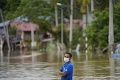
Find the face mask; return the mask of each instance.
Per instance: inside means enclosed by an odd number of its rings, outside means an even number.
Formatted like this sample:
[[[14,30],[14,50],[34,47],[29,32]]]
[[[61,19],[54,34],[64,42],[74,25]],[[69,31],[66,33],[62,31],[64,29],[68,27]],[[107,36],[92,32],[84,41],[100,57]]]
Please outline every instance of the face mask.
[[[69,60],[69,58],[65,58],[64,56],[64,62],[68,62]]]

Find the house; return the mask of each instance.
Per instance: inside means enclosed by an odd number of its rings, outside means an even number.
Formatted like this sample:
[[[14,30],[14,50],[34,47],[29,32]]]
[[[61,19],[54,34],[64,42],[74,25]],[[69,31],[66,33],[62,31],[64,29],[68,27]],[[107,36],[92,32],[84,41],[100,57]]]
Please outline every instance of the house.
[[[79,19],[73,19],[72,23],[73,21],[73,25],[78,25],[80,27],[84,26],[83,25],[83,20]],[[70,31],[70,20],[69,19],[65,19],[65,25],[68,31],[69,29]]]
[[[10,23],[11,28],[12,27],[15,27],[16,29],[17,35],[21,36],[21,39],[26,40],[27,39],[31,39],[32,33],[32,32],[35,33],[36,33],[36,32],[39,28],[40,27],[36,24],[30,22],[18,21],[14,21]]]

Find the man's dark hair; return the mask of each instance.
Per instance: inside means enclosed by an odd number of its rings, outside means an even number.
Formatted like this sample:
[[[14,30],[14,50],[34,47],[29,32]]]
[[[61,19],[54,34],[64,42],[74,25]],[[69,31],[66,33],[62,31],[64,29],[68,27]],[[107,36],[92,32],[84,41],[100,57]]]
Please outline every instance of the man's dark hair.
[[[72,54],[70,53],[66,53],[64,54],[68,54],[70,58],[72,58]]]

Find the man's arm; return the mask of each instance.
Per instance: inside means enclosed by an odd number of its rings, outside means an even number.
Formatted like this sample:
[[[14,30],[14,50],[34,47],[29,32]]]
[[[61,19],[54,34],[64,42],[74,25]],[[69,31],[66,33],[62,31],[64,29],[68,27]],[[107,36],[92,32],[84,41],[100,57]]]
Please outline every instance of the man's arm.
[[[66,76],[66,73],[65,72],[61,72],[60,70],[59,74],[63,76]]]

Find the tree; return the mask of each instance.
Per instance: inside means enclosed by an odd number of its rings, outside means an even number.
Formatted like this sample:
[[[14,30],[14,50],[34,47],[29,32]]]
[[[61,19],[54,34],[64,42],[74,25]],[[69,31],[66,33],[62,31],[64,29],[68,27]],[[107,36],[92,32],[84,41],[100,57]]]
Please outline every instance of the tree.
[[[45,30],[49,30],[50,32],[52,29],[50,30],[51,26],[51,24],[50,24],[52,20],[53,15],[52,11],[50,7],[50,3],[46,2],[48,1],[42,0],[16,0],[18,1],[14,0],[7,0],[7,4],[5,8],[6,8],[5,14],[6,12],[6,18],[7,20],[11,20],[17,18],[17,17],[21,17],[21,19],[24,19],[28,21],[28,22],[32,22],[38,24],[39,26],[39,31],[43,30],[41,31],[44,32]],[[43,26],[45,27],[42,27]]]
[[[6,4],[6,0],[2,1],[4,0],[1,0],[0,5],[0,11],[1,21],[4,22],[5,22],[4,16],[3,13],[4,8]],[[4,24],[4,29],[6,33],[5,38],[6,36],[7,43],[8,47],[7,45],[9,51],[10,49],[9,36],[8,29]]]
[[[16,35],[17,33],[16,32],[16,28],[14,27],[9,27],[8,32],[9,30],[9,35]]]
[[[56,6],[57,0],[51,0],[51,7],[54,8]]]
[[[86,14],[87,12],[87,6],[90,2],[90,0],[76,0],[76,5],[79,6],[80,10],[81,13]]]
[[[94,13],[95,17],[95,19],[91,24],[91,25],[86,28],[87,38],[88,36],[89,42],[89,46],[93,46],[97,48],[102,49],[108,46],[108,28],[109,22],[108,24],[109,20],[108,13],[109,15],[108,10],[108,8],[107,8],[101,11],[97,11]],[[115,38],[114,36],[115,43],[119,42],[120,40],[120,38],[117,36],[120,36],[119,32],[120,30],[119,25],[120,27],[119,19],[120,21],[120,15],[119,17],[120,11],[119,13],[120,7],[120,3],[116,3],[118,4],[114,4],[114,13],[113,17],[114,15],[114,21],[113,19],[114,23],[114,34]]]
[[[115,43],[120,42],[120,37],[117,36],[120,36],[119,32],[120,30],[119,25],[120,27],[120,21],[119,23],[120,19],[120,14],[119,16],[120,12],[119,9],[120,11],[120,3],[116,3],[114,6],[114,15],[113,13],[114,20],[113,18],[114,24],[114,39],[115,37],[114,41]]]
[[[0,0],[0,8],[3,9],[4,9],[4,8],[6,4],[6,0]]]
[[[100,11],[104,10],[104,9],[109,7],[109,0],[94,0],[94,2],[95,10],[99,10]]]
[[[86,30],[87,36],[89,40],[89,43],[87,44],[93,45],[91,46],[102,48],[106,46],[107,46],[108,36],[108,20],[109,22],[108,17],[108,9],[106,9],[101,12],[99,11],[94,14],[96,18],[91,24],[90,26],[87,26]]]
[[[22,0],[7,0],[6,4],[4,8],[4,13],[6,17],[4,17],[8,20],[10,20],[17,17],[19,16],[16,16],[15,12],[19,6],[20,5],[20,1]]]
[[[4,14],[2,13],[4,9],[6,4],[6,0],[0,0],[0,10],[1,12],[0,13]],[[0,22],[2,22],[2,19],[0,19]]]
[[[19,5],[16,9],[12,7],[14,7],[14,5],[10,5],[12,6],[10,9],[10,11],[15,15],[11,15],[12,17],[12,19],[17,17],[20,16],[24,18],[26,18],[30,21],[36,21],[36,19],[46,19],[47,17],[53,15],[51,13],[50,4],[43,0],[31,0],[33,1],[25,0],[21,0]],[[15,4],[19,4],[16,2],[17,3],[14,2],[13,1],[15,0],[12,1],[10,2],[8,2],[8,6],[11,2],[12,4],[12,2]],[[10,17],[9,12],[7,15],[8,17],[6,18]],[[13,11],[14,10],[16,11]]]

